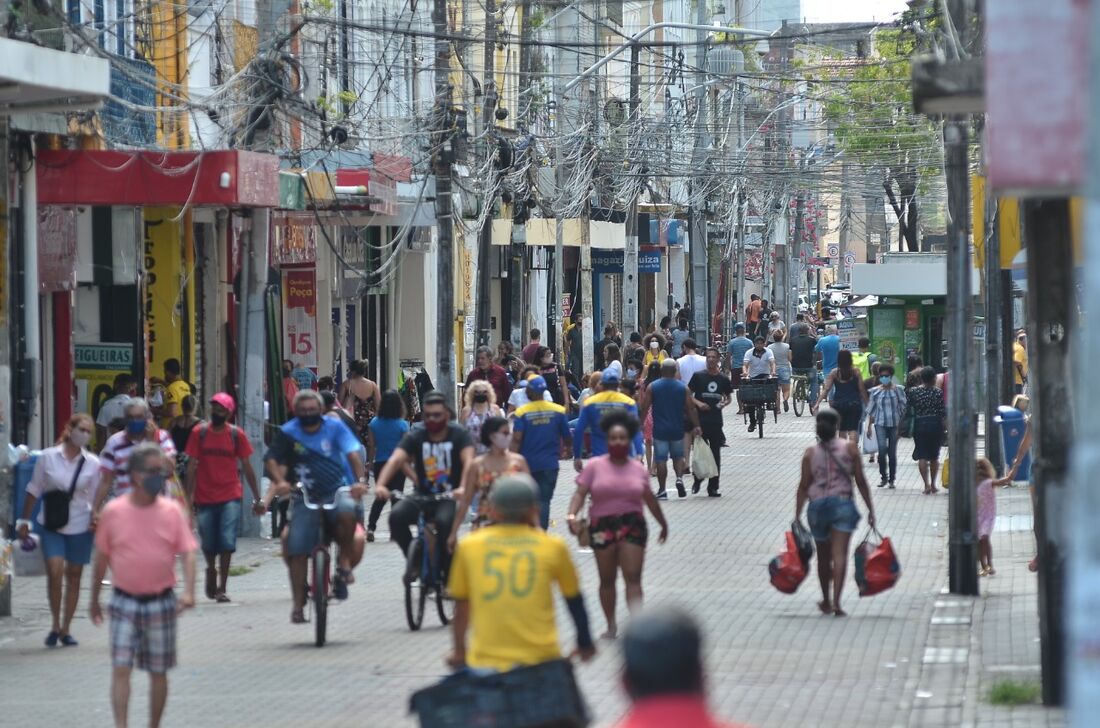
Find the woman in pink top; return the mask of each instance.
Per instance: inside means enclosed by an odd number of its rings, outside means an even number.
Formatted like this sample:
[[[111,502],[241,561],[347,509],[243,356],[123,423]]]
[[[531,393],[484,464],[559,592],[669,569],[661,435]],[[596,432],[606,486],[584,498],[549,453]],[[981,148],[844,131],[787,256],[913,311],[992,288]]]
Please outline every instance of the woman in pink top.
[[[651,489],[649,475],[644,465],[637,459],[630,457],[630,446],[640,426],[637,419],[623,411],[611,411],[601,420],[601,428],[607,435],[608,455],[591,458],[577,478],[577,489],[570,504],[567,519],[571,531],[577,535],[581,529],[576,516],[590,495],[592,501],[589,509],[591,545],[595,553],[600,582],[599,595],[608,626],[604,637],[613,638],[617,635],[616,608],[616,573],[622,571],[628,607],[632,611],[640,608],[643,598],[641,579],[648,531],[643,510],[647,507],[661,527],[658,543],[665,543],[668,533],[668,526],[660,506]]]
[[[875,514],[856,443],[836,437],[842,416],[831,407],[822,407],[816,415],[816,427],[819,443],[805,451],[802,461],[802,471],[796,499],[796,521],[800,521],[803,507],[809,500],[808,519],[810,528],[817,546],[818,572],[823,598],[818,604],[820,611],[840,617],[846,616],[840,602],[846,571],[846,564],[849,542],[861,517],[853,501],[853,480],[868,508],[868,524],[875,527]]]

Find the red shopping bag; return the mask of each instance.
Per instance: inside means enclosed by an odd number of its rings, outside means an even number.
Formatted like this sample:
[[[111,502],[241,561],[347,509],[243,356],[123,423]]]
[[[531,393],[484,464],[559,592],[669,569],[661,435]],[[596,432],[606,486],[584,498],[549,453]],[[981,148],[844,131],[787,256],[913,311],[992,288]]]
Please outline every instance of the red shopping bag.
[[[791,531],[786,531],[785,536],[786,549],[770,561],[768,569],[772,585],[781,592],[789,594],[794,593],[807,575],[806,565],[800,553],[795,536]]]
[[[876,529],[872,529],[855,550],[855,577],[861,597],[874,595],[892,588],[897,582],[901,574],[900,564],[889,538],[881,535]]]

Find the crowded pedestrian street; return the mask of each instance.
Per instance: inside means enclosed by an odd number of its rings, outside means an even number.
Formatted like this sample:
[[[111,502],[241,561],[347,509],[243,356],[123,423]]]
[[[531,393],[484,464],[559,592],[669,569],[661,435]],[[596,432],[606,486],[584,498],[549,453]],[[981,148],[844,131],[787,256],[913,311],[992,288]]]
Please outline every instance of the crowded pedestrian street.
[[[718,717],[754,726],[1061,726],[1061,711],[1035,705],[1010,708],[989,704],[988,693],[997,681],[1038,679],[1039,655],[1035,579],[1026,569],[1034,549],[1028,492],[1020,486],[999,492],[995,542],[998,574],[983,580],[980,598],[946,595],[947,496],[922,496],[920,477],[904,440],[896,490],[872,488],[880,531],[893,540],[903,571],[893,590],[860,599],[849,569],[844,618],[822,615],[814,605],[820,594],[812,572],[794,595],[782,595],[769,584],[767,567],[793,517],[799,453],[814,442],[812,417],[781,414],[762,439],[748,433],[735,408],[727,409],[724,424],[730,446],[722,449],[721,498],[707,498],[705,492],[662,502],[669,524],[668,542],[648,549],[643,583],[647,608],[683,607],[701,623],[709,702]],[[288,585],[277,541],[240,538],[234,562],[243,574],[232,578],[232,603],[203,600],[179,618],[179,666],[174,670],[166,726],[416,726],[407,709],[410,694],[443,678],[451,637],[430,606],[422,630],[410,633],[404,615],[400,562],[384,527],[367,549],[348,600],[330,609],[329,641],[323,649],[314,648],[312,626],[287,623]],[[82,608],[71,626],[80,649],[46,651],[40,642],[49,625],[43,580],[17,580],[14,619],[6,621],[0,637],[5,722],[11,725],[104,725],[110,721],[107,627],[93,627]],[[596,726],[612,726],[628,706],[619,678],[622,660],[617,642],[597,639],[597,658],[575,669]],[[568,539],[596,634],[602,631],[593,554],[579,550],[564,521],[575,475],[563,467],[551,507],[551,532]],[[132,716],[147,712],[143,680],[135,678]],[[558,610],[563,645],[574,640],[563,610]],[[852,544],[867,532],[863,522]]]

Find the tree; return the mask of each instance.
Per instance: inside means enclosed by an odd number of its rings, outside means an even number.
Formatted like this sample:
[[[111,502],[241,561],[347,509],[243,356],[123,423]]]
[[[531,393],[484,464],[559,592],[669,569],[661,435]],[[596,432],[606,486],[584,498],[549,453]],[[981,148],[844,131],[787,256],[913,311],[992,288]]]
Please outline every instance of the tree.
[[[874,36],[874,52],[865,58],[843,59],[823,55],[807,76],[812,89],[818,89],[832,136],[849,161],[881,173],[883,189],[898,220],[899,245],[911,252],[918,252],[918,197],[932,178],[941,174],[942,149],[936,125],[913,110],[911,104],[909,59],[916,47],[917,37],[908,29],[878,30]]]

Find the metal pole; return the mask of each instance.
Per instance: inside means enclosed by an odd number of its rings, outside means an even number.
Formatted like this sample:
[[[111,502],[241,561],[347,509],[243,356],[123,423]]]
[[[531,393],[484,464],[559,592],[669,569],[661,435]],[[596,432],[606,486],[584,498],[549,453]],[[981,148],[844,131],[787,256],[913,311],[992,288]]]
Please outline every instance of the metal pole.
[[[624,256],[623,309],[622,334],[625,342],[634,331],[641,330],[638,315],[639,278],[638,267],[639,243],[638,220],[638,206],[639,182],[632,183],[632,192],[627,210],[626,225],[626,236]],[[631,47],[628,127],[631,141],[635,139],[637,135],[640,100],[640,47],[635,43]]]
[[[790,280],[794,281],[792,288],[794,308],[797,308],[798,293],[800,286],[799,268],[795,263],[794,250],[799,251],[799,260],[801,260],[802,242],[804,235],[804,216],[805,202],[803,189],[799,188],[796,195],[796,207],[794,231],[794,239],[788,242],[788,258],[790,262]]]
[[[1001,289],[1000,252],[998,201],[987,184],[984,199],[984,227],[986,237],[983,248],[984,252],[985,334],[986,399],[985,419],[985,454],[999,471],[1012,463],[1004,463],[1002,443],[999,433],[995,431],[993,420],[997,413],[997,407],[1006,401],[1001,399],[1002,385],[1002,368],[1005,352],[1001,335],[1001,297],[1006,293]]]
[[[436,326],[437,389],[442,392],[447,401],[453,405],[456,395],[454,364],[454,329],[455,323],[454,300],[452,164],[454,154],[451,117],[452,89],[449,78],[450,64],[450,46],[446,0],[433,0],[432,20],[435,34],[435,92],[434,121],[436,134],[433,167],[435,178],[435,207],[438,241],[437,260],[439,275],[437,297]]]
[[[582,338],[583,361],[594,361],[594,311],[591,251],[591,195],[588,188],[584,190],[586,202],[581,222],[580,276],[580,299],[583,323]],[[599,117],[598,96],[595,78],[588,85],[589,100],[591,104],[592,129],[588,141],[598,139],[598,121]],[[594,0],[592,22],[593,48],[597,50],[599,41],[599,0]]]
[[[553,325],[552,333],[548,335],[548,340],[559,338],[558,352],[559,362],[565,358],[566,342],[564,327],[564,312],[562,306],[565,288],[564,271],[564,216],[565,208],[564,189],[565,185],[564,152],[565,118],[564,91],[561,78],[556,74],[554,84],[555,111],[554,116],[555,148],[555,190],[556,194],[555,225],[554,270],[553,290],[550,308]],[[555,29],[555,58],[560,57],[566,38],[563,11],[556,20]],[[584,358],[582,352],[582,368],[587,369],[592,359]]]
[[[478,282],[476,315],[478,332],[477,345],[489,345],[491,337],[491,291],[490,258],[492,243],[493,208],[495,204],[495,181],[498,173],[495,164],[491,164],[483,182],[486,188],[481,197],[483,223],[479,232],[477,275]],[[481,142],[482,153],[481,160],[484,164],[496,155],[491,131],[495,128],[494,114],[497,102],[497,94],[495,80],[496,25],[495,0],[485,0],[484,80],[482,89]]]
[[[968,122],[966,117],[954,116],[944,123],[945,163],[949,211],[947,268],[949,364],[948,401],[952,487],[949,492],[949,583],[951,594],[978,595],[976,519],[976,505],[974,488],[975,440],[972,393],[973,369],[971,358],[972,322],[971,259],[968,240],[969,224]]]
[[[737,204],[736,247],[737,259],[736,284],[738,305],[742,310],[747,303],[749,298],[745,293],[745,229],[743,212],[744,191],[740,188],[737,193],[736,206]]]
[[[526,228],[527,210],[523,209],[524,224],[516,225],[514,215],[511,241],[509,267],[511,302],[510,308],[509,339],[519,347],[524,341],[524,331],[527,327],[526,309],[527,309],[525,265],[527,259],[526,240]],[[527,96],[531,87],[531,62],[532,50],[530,42],[532,29],[529,21],[531,13],[532,0],[521,0],[520,33],[522,41],[520,49],[520,71],[519,94],[521,109],[515,110],[522,113],[518,122],[523,130],[530,129],[530,114],[531,104]],[[545,339],[551,347],[554,343],[554,335],[548,331]],[[517,210],[528,201],[517,199],[513,200]]]
[[[837,281],[847,283],[849,280],[849,271],[845,264],[846,254],[849,248],[849,243],[851,224],[851,197],[849,191],[849,172],[850,166],[845,160],[842,164],[841,175],[841,197],[837,268]]]
[[[696,339],[702,342],[710,342],[707,294],[708,286],[707,232],[705,182],[700,174],[705,166],[704,151],[707,145],[707,132],[708,106],[706,102],[706,71],[705,67],[707,2],[696,2],[697,29],[696,40],[696,83],[695,102],[696,110],[694,147],[692,161],[691,225],[690,248],[692,301]]]
[[[21,272],[23,292],[23,310],[22,333],[24,344],[24,355],[21,378],[24,383],[22,390],[26,401],[28,418],[26,444],[34,450],[42,446],[41,417],[41,366],[40,311],[37,232],[38,228],[36,166],[34,159],[34,137],[28,137],[26,158],[22,162],[26,169],[20,174],[23,192],[21,215],[22,214],[23,268]]]
[[[1036,497],[1035,528],[1039,562],[1039,616],[1043,701],[1047,705],[1060,705],[1063,701],[1065,672],[1064,601],[1064,580],[1068,542],[1064,522],[1069,449],[1073,442],[1071,405],[1078,394],[1069,388],[1068,332],[1075,318],[1072,312],[1075,307],[1069,205],[1066,199],[1023,202],[1024,235],[1030,249],[1028,259],[1028,329],[1032,417],[1030,421],[1034,456],[1033,479]],[[1091,525],[1089,530],[1078,535],[1086,540],[1095,528]],[[1078,648],[1084,652],[1090,649],[1087,641]],[[1081,416],[1082,423],[1087,423],[1093,416]]]
[[[1087,728],[1100,712],[1100,657],[1095,650],[1086,649],[1100,632],[1100,609],[1096,608],[1100,594],[1100,535],[1095,526],[1095,517],[1100,511],[1100,490],[1093,486],[1100,464],[1100,416],[1086,416],[1086,407],[1077,409],[1078,439],[1073,449],[1067,495],[1066,525],[1070,539],[1067,605],[1068,644],[1083,646],[1067,654],[1069,708],[1067,715],[1070,728]],[[1094,143],[1088,149],[1083,261],[1078,276],[1080,303],[1083,311],[1100,312],[1100,146]],[[1096,401],[1097,385],[1092,376],[1092,366],[1100,352],[1100,336],[1093,326],[1079,326],[1074,329],[1076,339],[1074,392],[1085,402]],[[1089,77],[1087,130],[1090,140],[1100,138],[1100,77],[1092,73]],[[1100,37],[1100,13],[1092,12],[1090,38]],[[1092,64],[1100,63],[1100,44],[1093,42],[1091,46]]]
[[[8,527],[22,514],[14,514],[12,465],[8,456],[8,446],[10,442],[13,411],[11,403],[11,365],[10,326],[11,296],[6,280],[4,285],[0,287],[0,392],[5,393],[0,399],[0,526],[4,538],[10,538]],[[9,194],[10,186],[7,182],[7,170],[0,185],[0,269],[8,272],[11,261],[8,236]],[[0,617],[11,616],[12,579],[5,573],[0,572]],[[8,118],[0,115],[0,160],[8,160]]]
[[[241,312],[238,318],[239,380],[238,401],[239,413],[236,419],[251,443],[264,443],[264,380],[266,357],[265,291],[267,282],[270,223],[270,208],[258,208],[252,212],[251,229],[247,234],[242,263],[241,278],[244,297],[240,305]],[[242,508],[241,534],[250,537],[260,536],[260,521],[249,508]],[[251,460],[255,473],[263,473],[262,448],[255,447]],[[271,381],[272,397],[282,396],[282,381]],[[250,505],[252,494],[245,492],[243,502]]]

